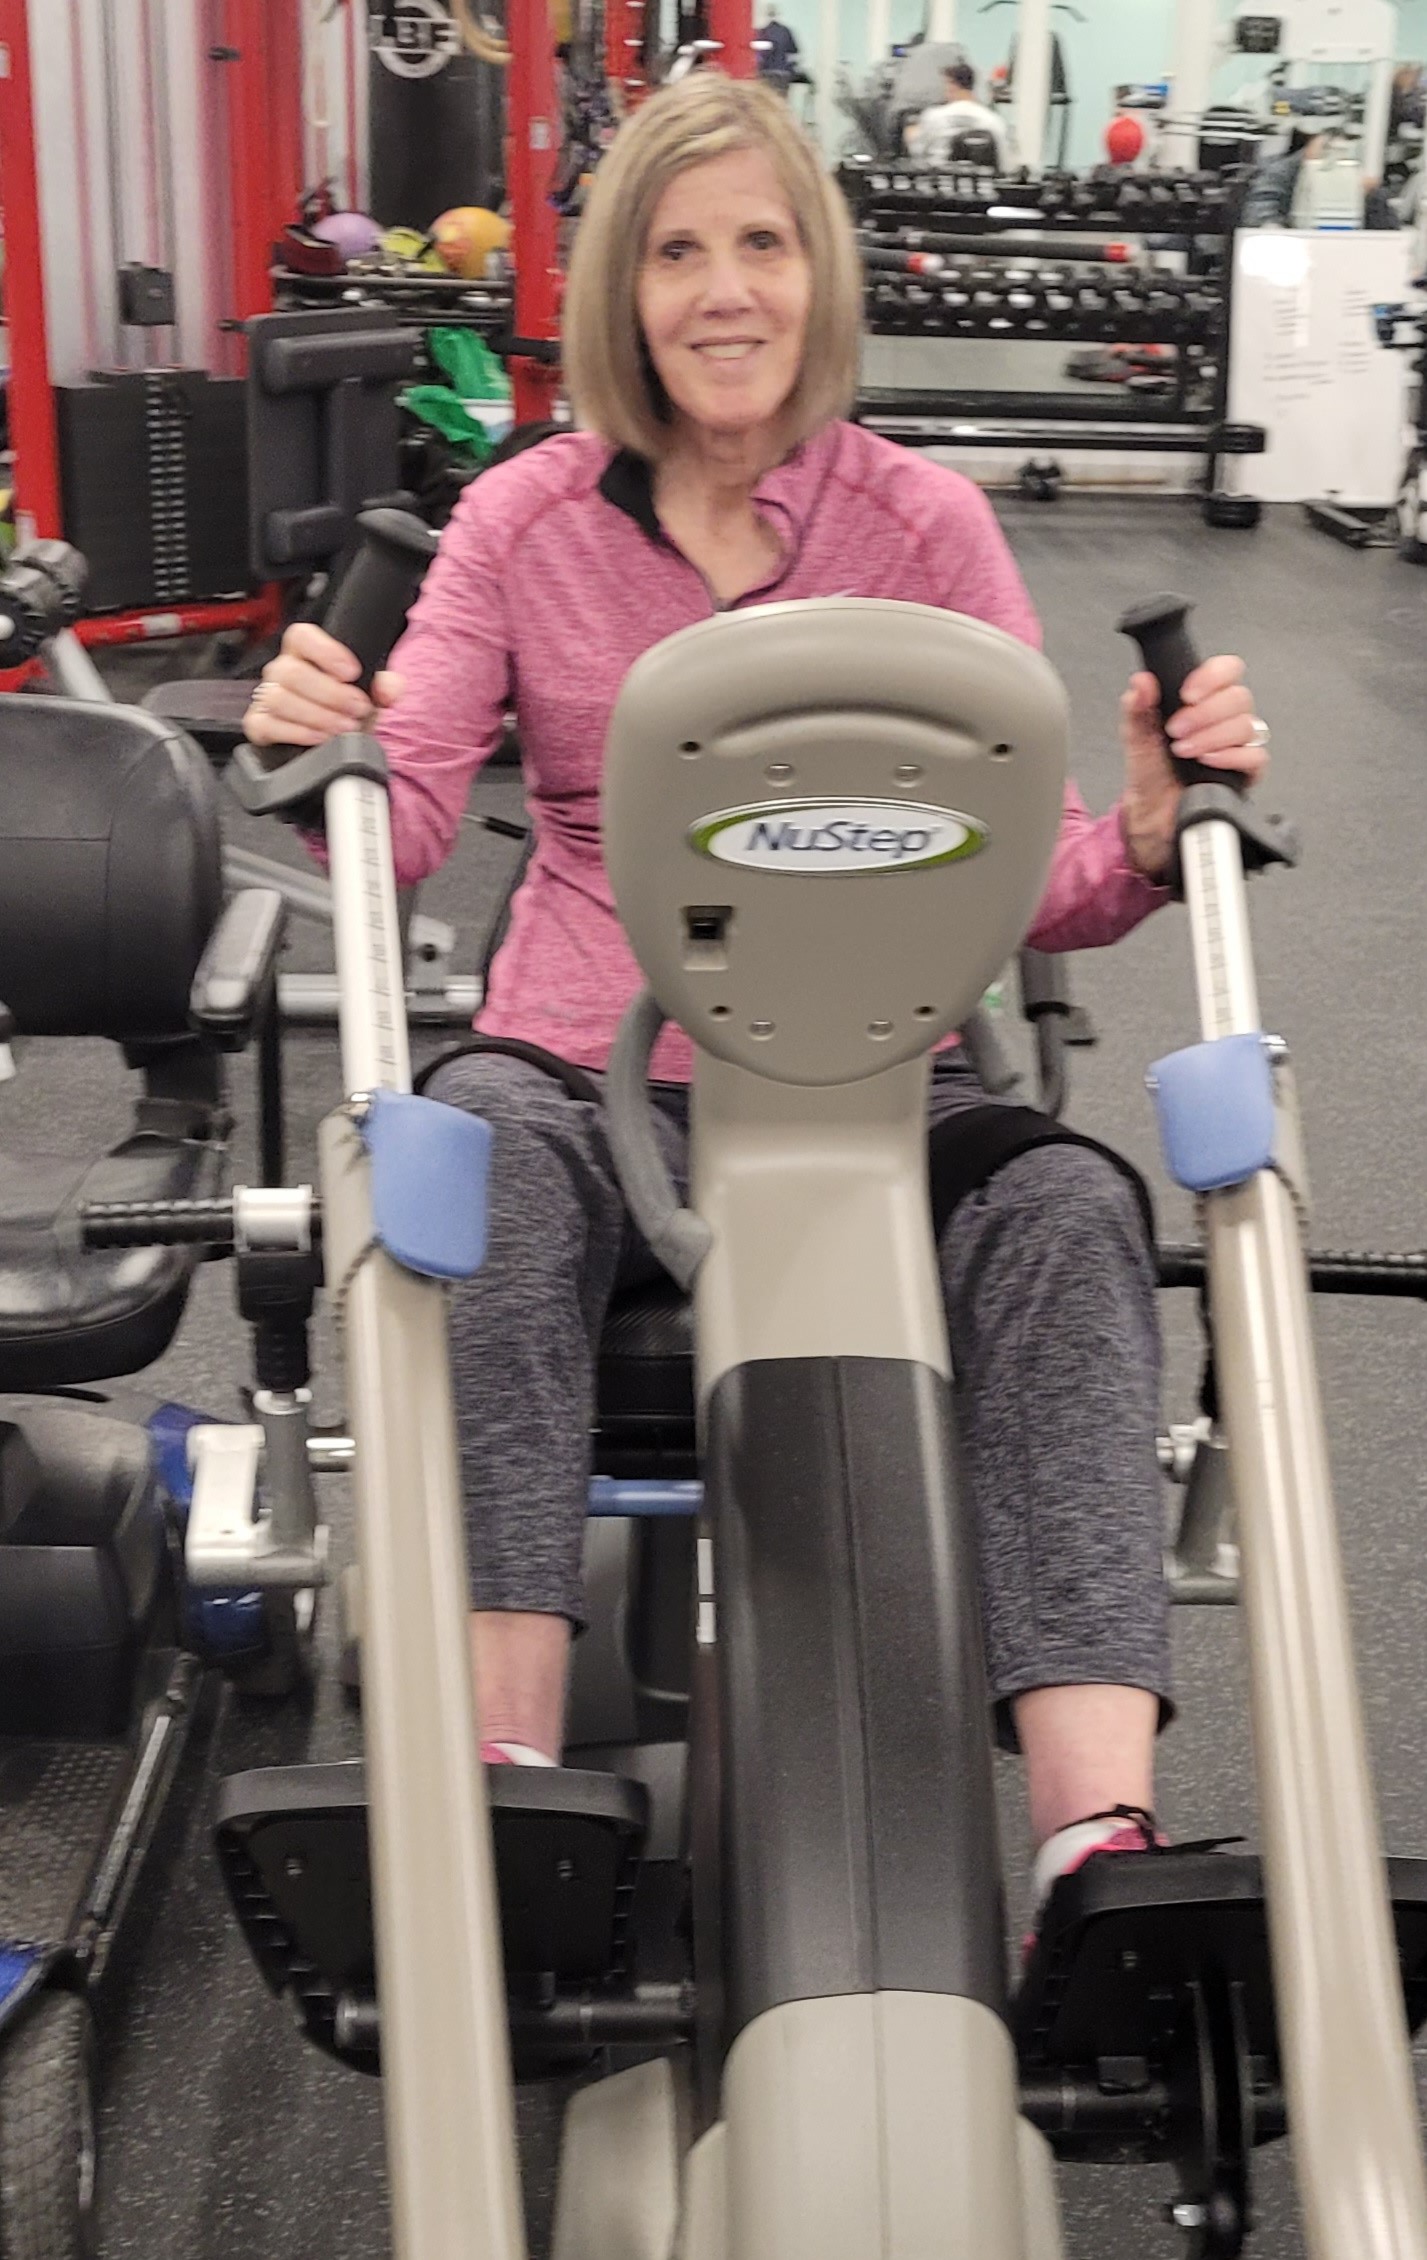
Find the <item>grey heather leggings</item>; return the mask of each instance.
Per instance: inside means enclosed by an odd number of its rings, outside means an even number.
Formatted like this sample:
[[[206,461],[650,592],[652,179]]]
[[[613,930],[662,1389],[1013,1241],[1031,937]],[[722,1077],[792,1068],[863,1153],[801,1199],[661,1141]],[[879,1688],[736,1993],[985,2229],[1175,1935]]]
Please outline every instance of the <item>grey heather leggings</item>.
[[[1106,1159],[1085,1147],[1059,1143],[1023,1152],[954,1209],[938,1247],[956,1378],[959,1434],[977,1519],[988,1674],[1004,1733],[1007,1698],[1040,1685],[1125,1683],[1157,1693],[1168,1716],[1168,1625],[1162,1571],[1162,1509],[1156,1447],[1160,1359],[1152,1262],[1132,1187]],[[655,1278],[659,1267],[626,1215],[599,1111],[536,1067],[504,1055],[468,1054],[439,1070],[430,1094],[484,1116],[495,1129],[487,1265],[452,1295],[451,1337],[473,1607],[582,1616],[581,1566],[594,1386],[594,1354],[612,1290]],[[970,1067],[956,1057],[936,1063],[932,1120],[987,1101]],[[685,1093],[666,1086],[656,1092],[665,1153],[680,1182],[685,1178]]]

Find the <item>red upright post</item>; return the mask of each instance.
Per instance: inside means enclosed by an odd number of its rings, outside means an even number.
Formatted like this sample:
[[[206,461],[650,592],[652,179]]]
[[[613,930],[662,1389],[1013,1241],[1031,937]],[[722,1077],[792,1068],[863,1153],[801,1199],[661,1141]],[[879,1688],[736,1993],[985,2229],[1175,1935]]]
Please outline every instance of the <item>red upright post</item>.
[[[560,381],[558,358],[560,284],[558,218],[551,200],[561,128],[548,0],[509,0],[506,31],[511,57],[507,72],[508,173],[514,237],[515,285],[515,332],[510,367],[517,423],[548,418]]]
[[[644,52],[645,0],[605,0],[605,77],[616,93],[621,111],[632,109],[647,91],[643,62]]]
[[[709,0],[709,37],[719,43],[721,51],[717,58],[718,67],[734,78],[750,78],[755,75],[752,0]]]
[[[225,0],[225,59],[221,65],[226,75],[236,303],[230,312],[239,321],[272,310],[271,250],[283,227],[295,218],[303,187],[303,66],[300,0]]]
[[[14,491],[17,525],[23,534],[57,539],[63,532],[57,428],[49,362],[42,229],[35,141],[27,0],[0,0],[0,213],[3,217],[5,256],[4,296],[10,348],[9,420],[15,457]]]
[[[302,0],[266,0],[269,127],[268,176],[268,241],[274,242],[295,216],[307,183],[304,140],[304,90],[306,83]]]

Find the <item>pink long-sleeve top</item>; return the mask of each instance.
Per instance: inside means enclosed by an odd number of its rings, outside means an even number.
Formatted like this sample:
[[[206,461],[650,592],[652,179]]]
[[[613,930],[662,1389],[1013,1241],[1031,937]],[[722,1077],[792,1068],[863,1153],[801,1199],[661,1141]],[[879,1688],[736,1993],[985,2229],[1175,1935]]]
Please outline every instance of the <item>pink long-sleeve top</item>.
[[[607,726],[626,671],[645,650],[718,608],[703,575],[660,529],[647,465],[586,433],[556,437],[482,476],[461,499],[392,662],[407,686],[379,730],[391,771],[391,815],[398,881],[419,882],[450,854],[475,773],[501,739],[506,711],[515,709],[536,844],[477,1024],[484,1033],[538,1043],[566,1060],[598,1070],[606,1064],[619,1022],[642,979],[617,915],[601,849],[601,773]],[[1039,624],[1004,537],[982,492],[963,477],[848,423],[829,424],[759,483],[754,501],[778,535],[782,556],[768,580],[737,605],[842,595],[914,601],[972,615],[1039,646]],[[1118,810],[1096,820],[1071,785],[1047,889],[1028,940],[1047,951],[1108,944],[1134,927],[1165,897],[1127,864]],[[681,1031],[667,1030],[656,1052],[653,1071],[667,1081],[689,1078],[692,1049]]]

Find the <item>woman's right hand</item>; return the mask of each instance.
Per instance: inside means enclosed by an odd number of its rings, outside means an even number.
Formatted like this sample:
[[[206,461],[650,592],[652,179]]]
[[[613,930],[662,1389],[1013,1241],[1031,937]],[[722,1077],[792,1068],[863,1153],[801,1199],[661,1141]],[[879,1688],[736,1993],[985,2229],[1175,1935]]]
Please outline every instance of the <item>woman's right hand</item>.
[[[243,720],[245,737],[256,746],[315,747],[342,733],[370,728],[376,712],[392,707],[405,686],[400,676],[387,670],[376,675],[370,699],[359,686],[360,666],[354,654],[315,624],[298,623],[286,630],[279,655],[267,664]]]

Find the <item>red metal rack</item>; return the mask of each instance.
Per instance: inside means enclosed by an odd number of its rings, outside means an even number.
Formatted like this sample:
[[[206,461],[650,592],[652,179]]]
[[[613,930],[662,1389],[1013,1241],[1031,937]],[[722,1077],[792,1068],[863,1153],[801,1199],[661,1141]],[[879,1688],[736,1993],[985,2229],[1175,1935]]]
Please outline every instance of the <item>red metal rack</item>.
[[[511,57],[507,73],[508,184],[513,226],[515,274],[515,333],[509,365],[517,424],[549,418],[559,386],[559,314],[562,282],[559,257],[559,220],[551,199],[559,153],[561,126],[548,0],[509,0],[506,31]]]
[[[233,300],[227,318],[234,323],[271,309],[270,246],[295,210],[302,191],[302,24],[299,0],[215,0],[216,38],[208,66],[220,74],[218,110],[225,121],[233,242]],[[62,538],[64,530],[57,422],[48,348],[47,310],[27,0],[0,0],[0,200],[6,252],[5,311],[10,343],[9,405],[16,522],[22,536]],[[277,592],[266,590],[250,598],[113,613],[83,625],[84,640],[108,645],[237,628],[265,629],[278,618]]]

